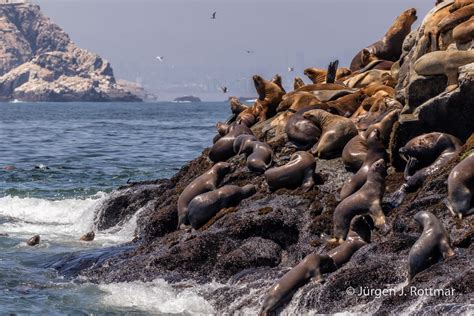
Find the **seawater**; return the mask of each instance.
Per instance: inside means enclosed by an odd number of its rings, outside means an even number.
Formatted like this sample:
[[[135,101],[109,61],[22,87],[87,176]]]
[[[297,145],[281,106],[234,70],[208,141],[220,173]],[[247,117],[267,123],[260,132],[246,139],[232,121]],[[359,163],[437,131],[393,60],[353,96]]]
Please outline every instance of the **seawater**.
[[[94,241],[89,243],[79,241],[80,236],[94,228],[93,218],[98,207],[113,189],[128,182],[170,177],[186,162],[199,155],[205,147],[211,146],[215,130],[215,122],[226,119],[230,113],[228,104],[223,102],[181,104],[164,103],[0,103],[0,234],[9,234],[0,238],[0,313],[64,315],[62,314],[208,314],[214,312],[212,306],[199,295],[199,287],[176,288],[159,279],[148,283],[138,282],[95,285],[83,280],[71,280],[60,275],[53,269],[44,267],[53,259],[86,250],[99,249],[128,242],[133,238],[137,218],[132,218],[130,222],[106,232],[98,233]],[[42,235],[40,246],[28,247],[24,241],[36,234]]]

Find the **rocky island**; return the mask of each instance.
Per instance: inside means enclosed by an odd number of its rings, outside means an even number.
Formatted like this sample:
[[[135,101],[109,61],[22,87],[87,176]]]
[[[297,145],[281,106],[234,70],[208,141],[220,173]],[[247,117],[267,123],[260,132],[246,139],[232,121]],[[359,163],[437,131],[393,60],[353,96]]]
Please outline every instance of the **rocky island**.
[[[106,60],[95,54],[76,46],[62,29],[42,13],[38,5],[27,3],[0,4],[0,101],[10,101],[14,100],[35,102],[40,101],[65,102],[72,101],[141,101],[140,97],[133,93],[132,85],[116,80],[111,64]]]
[[[305,84],[298,80],[293,91],[285,93],[278,75],[271,82],[257,75],[253,78],[259,97],[253,106],[241,105],[236,97],[229,100],[234,117],[227,122],[218,124],[214,145],[184,167],[172,178],[130,184],[114,191],[96,213],[95,230],[102,231],[125,222],[133,216],[139,217],[136,238],[127,245],[98,251],[79,253],[54,262],[50,265],[66,276],[79,276],[93,282],[151,281],[160,277],[177,286],[188,281],[203,285],[199,294],[211,303],[217,313],[269,314],[282,312],[290,314],[352,312],[384,315],[388,313],[455,314],[473,312],[470,302],[474,288],[473,257],[474,219],[472,213],[472,178],[474,143],[474,108],[471,101],[474,92],[472,34],[458,37],[456,28],[463,23],[472,23],[462,6],[463,1],[447,1],[437,3],[417,30],[411,30],[417,11],[410,9],[401,14],[382,40],[356,53],[351,68],[338,68],[337,61],[325,69],[309,68],[304,72],[314,83]],[[468,180],[457,179],[452,170],[463,173]],[[376,294],[385,289],[391,291],[384,295]]]

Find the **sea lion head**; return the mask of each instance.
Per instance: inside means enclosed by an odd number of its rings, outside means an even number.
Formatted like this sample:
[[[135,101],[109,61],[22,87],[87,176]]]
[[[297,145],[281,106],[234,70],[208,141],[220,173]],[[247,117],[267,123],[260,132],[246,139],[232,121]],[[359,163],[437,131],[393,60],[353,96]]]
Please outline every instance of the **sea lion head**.
[[[380,174],[382,175],[386,175],[386,165],[384,159],[379,159],[372,164],[368,172]]]
[[[371,232],[375,227],[375,226],[371,217],[369,216],[364,216],[356,215],[352,220],[350,224],[350,230],[348,236],[350,236],[354,234],[354,233],[361,237],[362,239],[368,243],[370,243],[371,237]]]
[[[380,129],[374,128],[369,134],[367,138],[367,143],[369,147],[373,144],[376,143],[378,143],[382,141],[381,138],[381,134],[379,130]]]
[[[380,59],[369,49],[365,48],[362,50],[361,57],[361,61],[363,65],[367,65],[370,63]]]
[[[313,68],[306,68],[304,71],[304,75],[305,75],[314,83],[321,83],[325,81],[326,77],[326,71],[321,69]]]
[[[262,77],[258,75],[254,75],[253,77],[254,85],[259,96],[259,99],[263,100],[265,97],[265,81]]]
[[[414,217],[415,221],[421,226],[423,227],[424,226],[426,222],[429,218],[430,217],[428,212],[424,211],[420,211],[416,213]]]
[[[220,162],[216,164],[211,168],[220,176],[218,177],[222,177],[229,173],[233,172],[235,169],[235,168],[232,164],[225,162]]]
[[[243,194],[246,198],[251,196],[255,194],[257,190],[256,189],[255,185],[249,184],[246,185],[242,187]]]
[[[417,19],[417,11],[415,8],[411,8],[402,13],[402,17],[403,15],[406,19],[406,23],[409,23],[407,24],[412,25]]]
[[[229,97],[229,102],[231,110],[231,112],[235,114],[239,114],[240,113],[246,109],[246,106],[241,103],[237,97],[233,96],[231,97]]]

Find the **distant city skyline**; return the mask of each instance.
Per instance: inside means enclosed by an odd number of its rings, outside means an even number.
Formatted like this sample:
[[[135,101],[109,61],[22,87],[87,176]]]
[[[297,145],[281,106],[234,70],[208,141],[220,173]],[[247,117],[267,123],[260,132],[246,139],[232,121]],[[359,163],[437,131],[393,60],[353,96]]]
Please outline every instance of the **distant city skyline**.
[[[340,66],[347,66],[357,51],[381,38],[397,16],[406,9],[416,7],[419,18],[434,6],[434,1],[416,0],[379,1],[375,0],[321,0],[317,1],[303,0],[284,1],[280,0],[229,1],[205,0],[136,0],[127,2],[116,0],[37,0],[32,2],[40,5],[44,13],[64,29],[78,46],[97,53],[111,62],[117,78],[140,83],[149,91],[157,95],[160,100],[169,100],[182,95],[191,94],[206,100],[225,100],[229,95],[244,96],[256,95],[251,78],[252,74],[259,74],[269,79],[276,73],[281,73],[286,88],[290,89],[294,77],[299,76],[309,83],[302,70],[307,67],[326,67],[331,60],[340,59]],[[225,85],[230,91],[224,95],[219,88]],[[217,12],[216,19],[210,19],[213,11]],[[157,61],[156,56],[164,56],[163,62]],[[288,67],[295,67],[291,73]],[[414,27],[421,23],[420,18]]]

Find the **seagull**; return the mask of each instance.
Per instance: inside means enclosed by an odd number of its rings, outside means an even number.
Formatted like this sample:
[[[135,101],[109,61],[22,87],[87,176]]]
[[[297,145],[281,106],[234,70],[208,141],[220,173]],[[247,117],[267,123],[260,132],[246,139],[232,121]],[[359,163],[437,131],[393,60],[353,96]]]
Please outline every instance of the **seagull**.
[[[292,72],[294,69],[294,67],[288,67],[288,72]]]
[[[165,61],[164,60],[164,57],[162,56],[157,56],[156,59],[161,62]]]
[[[213,12],[211,18],[212,19],[216,19],[216,12]]]
[[[228,89],[226,86],[223,86],[219,88],[221,89],[221,90],[224,94],[227,93]]]
[[[254,52],[250,50],[245,50],[245,52],[249,54]]]

